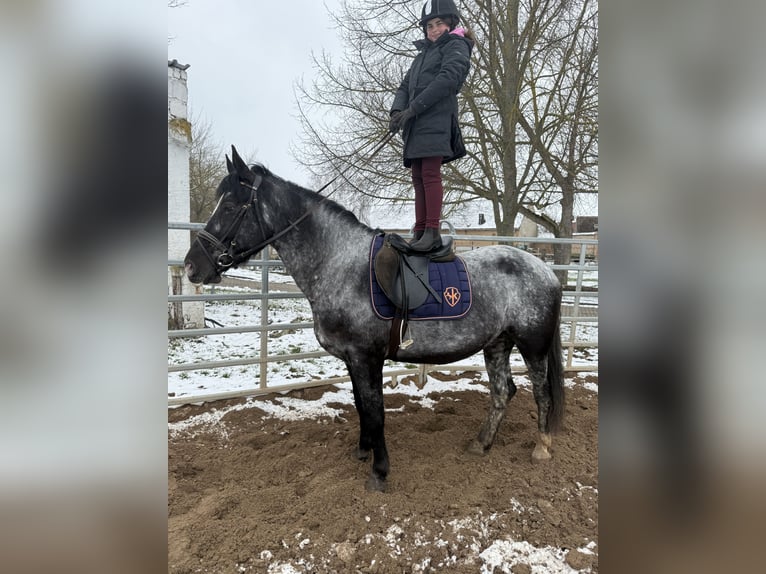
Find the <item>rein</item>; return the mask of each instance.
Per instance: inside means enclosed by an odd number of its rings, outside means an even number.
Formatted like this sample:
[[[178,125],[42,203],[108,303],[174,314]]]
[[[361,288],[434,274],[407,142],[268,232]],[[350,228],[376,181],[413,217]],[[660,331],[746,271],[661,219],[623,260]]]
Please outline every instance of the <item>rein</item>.
[[[314,213],[333,194],[333,190],[297,219],[281,231],[266,239],[254,247],[235,254],[236,242],[232,239],[228,247],[220,240],[205,230],[199,231],[196,239],[208,259],[213,265],[219,275],[231,267],[248,260],[251,256],[285,235],[294,229],[302,222]],[[258,175],[253,185],[242,181],[239,184],[251,189],[251,197],[242,207],[222,235],[225,239],[230,234],[235,237],[247,213],[251,207],[259,227],[263,233],[263,226],[256,207],[256,194],[262,180]],[[390,140],[394,134],[389,132],[379,142],[367,159],[373,159],[380,151]],[[346,173],[347,169],[341,171],[334,177],[315,192],[319,194]],[[208,250],[202,240],[206,241],[222,252],[215,260]]]

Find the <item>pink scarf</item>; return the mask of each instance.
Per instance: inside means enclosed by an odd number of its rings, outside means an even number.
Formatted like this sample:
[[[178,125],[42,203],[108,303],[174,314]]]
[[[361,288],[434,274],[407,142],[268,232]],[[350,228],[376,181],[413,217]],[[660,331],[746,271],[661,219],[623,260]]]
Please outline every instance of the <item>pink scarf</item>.
[[[465,29],[461,27],[456,27],[455,29],[450,32],[450,34],[454,34],[460,36],[460,37],[464,37]]]

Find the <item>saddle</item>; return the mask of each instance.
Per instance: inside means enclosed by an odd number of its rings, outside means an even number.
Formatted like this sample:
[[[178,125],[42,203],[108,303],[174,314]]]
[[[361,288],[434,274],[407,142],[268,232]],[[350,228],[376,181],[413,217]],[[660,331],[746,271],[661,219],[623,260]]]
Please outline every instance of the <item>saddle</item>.
[[[431,294],[440,304],[443,298],[431,286],[429,280],[429,262],[446,262],[455,260],[452,237],[442,237],[442,245],[428,252],[413,251],[404,238],[394,233],[389,233],[384,236],[383,244],[375,257],[375,275],[378,283],[385,294],[396,308],[396,315],[391,329],[388,356],[394,359],[398,348],[405,349],[413,343],[412,339],[402,341],[407,326],[408,312],[421,306]]]

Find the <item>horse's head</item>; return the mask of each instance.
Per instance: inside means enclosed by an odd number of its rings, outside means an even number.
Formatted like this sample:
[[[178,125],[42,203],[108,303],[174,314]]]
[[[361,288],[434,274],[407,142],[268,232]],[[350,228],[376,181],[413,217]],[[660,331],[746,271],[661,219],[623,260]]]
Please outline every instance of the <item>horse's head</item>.
[[[226,157],[228,175],[223,178],[217,189],[218,203],[203,231],[200,231],[184,259],[187,277],[194,283],[218,283],[221,279],[221,274],[231,267],[235,267],[249,258],[254,252],[253,247],[258,245],[265,239],[264,232],[256,206],[256,193],[263,176],[249,168],[232,145],[232,160]]]

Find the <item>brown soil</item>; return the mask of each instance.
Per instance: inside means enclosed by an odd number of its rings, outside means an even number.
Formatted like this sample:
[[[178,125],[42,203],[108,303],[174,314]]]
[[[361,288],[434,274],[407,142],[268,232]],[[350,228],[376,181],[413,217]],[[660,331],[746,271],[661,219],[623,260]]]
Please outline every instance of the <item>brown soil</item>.
[[[260,409],[250,408],[228,413],[220,424],[176,434],[169,442],[169,573],[305,572],[378,573],[433,572],[477,573],[483,564],[479,554],[497,540],[526,541],[535,546],[569,549],[565,562],[576,570],[598,572],[597,555],[576,551],[591,541],[597,542],[598,502],[597,437],[598,395],[578,385],[568,390],[565,430],[553,438],[553,459],[541,465],[530,462],[536,431],[535,403],[530,392],[522,388],[511,402],[493,448],[482,458],[464,453],[486,413],[489,396],[478,392],[442,393],[428,397],[438,402],[433,409],[424,408],[403,394],[386,394],[386,409],[404,409],[386,412],[386,435],[391,464],[387,493],[369,493],[364,486],[371,466],[351,457],[358,438],[358,419],[352,407],[333,419],[286,421],[266,417]],[[223,406],[219,404],[183,407],[169,411],[171,423]],[[321,395],[328,388],[318,388],[292,393],[308,399]],[[502,568],[503,572],[530,572],[530,566],[520,563]],[[578,382],[597,379],[580,376]]]

